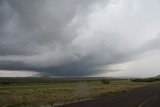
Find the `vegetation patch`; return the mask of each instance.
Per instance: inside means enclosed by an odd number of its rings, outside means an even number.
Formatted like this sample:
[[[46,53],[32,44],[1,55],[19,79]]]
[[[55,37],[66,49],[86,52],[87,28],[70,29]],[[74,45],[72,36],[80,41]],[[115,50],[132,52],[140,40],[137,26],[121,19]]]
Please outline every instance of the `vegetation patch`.
[[[8,79],[0,80],[0,81],[0,105],[3,107],[21,107],[19,106],[26,107],[38,107],[42,105],[52,106],[55,105],[59,105],[67,103],[75,102],[104,96],[109,95],[115,94],[120,92],[124,92],[132,89],[135,88],[141,87],[152,84],[157,83],[157,81],[155,82],[133,82],[133,80],[112,80],[104,79],[84,80],[86,79],[80,80],[72,80],[68,79],[60,80],[50,79],[46,80],[34,79],[12,79],[8,80],[10,84],[4,82]]]
[[[135,82],[153,82],[160,81],[160,79],[154,78],[149,78],[145,79],[133,79],[130,81]]]

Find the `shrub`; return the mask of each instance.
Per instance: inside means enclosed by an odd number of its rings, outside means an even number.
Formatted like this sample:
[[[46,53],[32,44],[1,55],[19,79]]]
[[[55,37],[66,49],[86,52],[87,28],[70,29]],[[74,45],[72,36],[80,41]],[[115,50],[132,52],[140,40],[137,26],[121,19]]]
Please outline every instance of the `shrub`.
[[[2,81],[1,84],[6,84],[7,85],[12,83],[8,81],[7,81]]]
[[[110,81],[106,80],[107,79],[103,79],[101,80],[100,80],[102,84],[106,84],[106,85],[110,84]]]

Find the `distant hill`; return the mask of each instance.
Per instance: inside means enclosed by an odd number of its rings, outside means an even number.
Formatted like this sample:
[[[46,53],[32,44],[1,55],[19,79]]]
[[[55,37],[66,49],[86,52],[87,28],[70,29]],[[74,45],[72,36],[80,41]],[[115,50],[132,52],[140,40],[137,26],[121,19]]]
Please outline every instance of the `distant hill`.
[[[160,79],[160,75],[159,75],[154,78],[156,78]]]

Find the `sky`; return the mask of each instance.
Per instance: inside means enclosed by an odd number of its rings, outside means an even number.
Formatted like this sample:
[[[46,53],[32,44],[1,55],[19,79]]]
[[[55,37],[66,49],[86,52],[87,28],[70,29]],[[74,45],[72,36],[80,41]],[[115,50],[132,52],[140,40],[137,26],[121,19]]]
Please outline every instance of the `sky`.
[[[160,0],[0,0],[0,77],[7,77],[46,76],[83,76],[130,77],[148,77],[155,76],[160,74],[160,15]]]

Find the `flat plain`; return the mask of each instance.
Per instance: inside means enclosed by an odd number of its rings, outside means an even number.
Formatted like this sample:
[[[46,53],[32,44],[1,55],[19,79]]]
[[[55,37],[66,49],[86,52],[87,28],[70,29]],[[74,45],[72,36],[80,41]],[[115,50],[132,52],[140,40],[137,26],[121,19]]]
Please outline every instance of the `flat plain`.
[[[6,78],[1,78],[0,81],[0,105],[3,107],[21,107],[19,106],[28,107],[32,107],[49,106],[47,107],[53,106],[57,106],[70,103],[89,100],[106,96],[110,96],[114,95],[118,93],[123,93],[127,91],[130,91],[136,88],[142,87],[153,84],[155,84],[158,82],[134,82],[127,79],[107,79],[108,82],[109,80],[109,84],[107,84],[103,83],[101,79],[98,78],[94,79],[56,79],[36,78],[14,78],[10,79]]]
[[[79,102],[75,103],[67,104],[60,107],[160,107],[160,84],[153,84],[155,85],[151,85],[134,89],[134,90],[123,93],[118,93],[114,95],[110,96],[103,97],[86,101]]]

